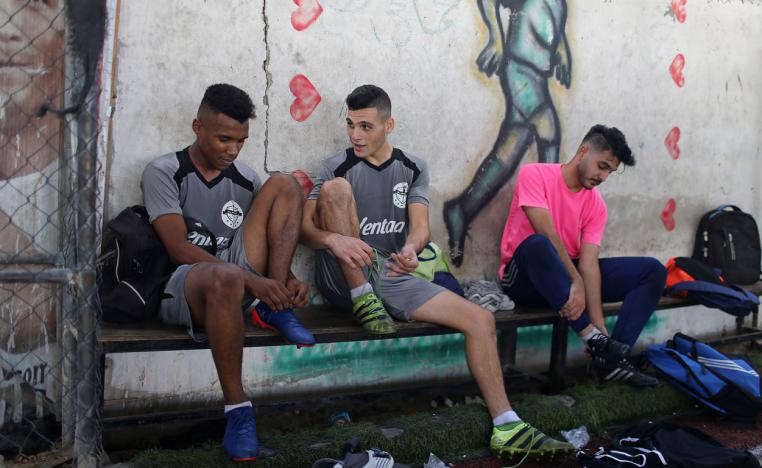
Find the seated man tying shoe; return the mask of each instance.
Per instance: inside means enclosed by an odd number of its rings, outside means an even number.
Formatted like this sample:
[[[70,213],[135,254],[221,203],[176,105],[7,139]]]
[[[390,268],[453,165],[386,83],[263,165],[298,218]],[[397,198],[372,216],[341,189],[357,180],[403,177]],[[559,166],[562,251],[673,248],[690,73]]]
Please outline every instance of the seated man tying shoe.
[[[253,170],[236,159],[248,135],[249,121],[255,115],[252,101],[244,91],[228,84],[215,84],[206,90],[192,125],[197,140],[189,147],[157,158],[145,168],[141,182],[144,202],[151,222],[174,264],[179,265],[167,283],[160,309],[160,319],[166,323],[185,326],[195,340],[208,339],[224,396],[227,427],[223,445],[228,455],[235,460],[251,460],[257,457],[259,450],[251,404],[244,392],[241,379],[244,335],[244,311],[257,299],[261,300],[251,314],[257,324],[280,331],[286,341],[302,346],[314,345],[314,337],[296,320],[291,308],[307,305],[308,287],[292,275],[290,267],[298,240],[303,202],[300,186],[290,175],[274,174],[263,184]],[[186,223],[193,227],[202,224],[215,237],[216,253],[212,254],[188,241]]]
[[[464,333],[467,363],[483,395],[493,420],[492,450],[499,456],[528,454],[537,455],[554,455],[574,450],[570,444],[554,440],[520,419],[511,408],[506,392],[496,346],[495,319],[491,313],[438,285],[411,275],[419,265],[418,255],[429,242],[428,170],[424,161],[392,146],[387,139],[394,127],[389,96],[380,87],[365,85],[354,90],[346,99],[348,109],[346,119],[351,147],[326,160],[305,205],[301,240],[316,250],[316,285],[324,297],[334,305],[350,312],[367,331],[375,334],[394,333],[395,326],[389,314],[402,321],[418,320],[439,324]]]
[[[528,164],[520,170],[502,240],[500,277],[503,290],[518,304],[536,307],[552,307],[570,322],[571,326],[586,344],[598,377],[602,381],[623,381],[634,386],[650,386],[659,383],[656,379],[640,372],[628,361],[628,354],[655,308],[665,286],[666,270],[656,259],[644,257],[597,258],[607,219],[607,208],[596,187],[621,165],[632,166],[635,161],[623,135],[618,129],[597,125],[589,130],[571,161],[565,164]],[[614,330],[610,337],[604,322],[602,304],[608,302],[623,301]]]

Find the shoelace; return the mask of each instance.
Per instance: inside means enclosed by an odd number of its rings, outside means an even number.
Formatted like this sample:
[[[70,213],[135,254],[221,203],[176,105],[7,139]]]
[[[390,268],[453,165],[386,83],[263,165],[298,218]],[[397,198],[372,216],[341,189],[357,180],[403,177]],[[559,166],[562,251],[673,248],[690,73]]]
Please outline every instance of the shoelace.
[[[529,457],[530,451],[536,440],[538,440],[537,436],[539,433],[539,440],[545,435],[532,426],[532,437],[530,442],[528,446],[529,448],[521,459],[517,464],[511,466],[501,467],[504,468],[517,468]]]
[[[384,267],[383,263],[383,259],[378,249],[372,247],[374,257],[368,273],[368,282],[371,284],[377,284],[377,281],[380,277]],[[374,287],[374,292],[377,298],[381,301],[381,293],[379,287],[377,291]]]

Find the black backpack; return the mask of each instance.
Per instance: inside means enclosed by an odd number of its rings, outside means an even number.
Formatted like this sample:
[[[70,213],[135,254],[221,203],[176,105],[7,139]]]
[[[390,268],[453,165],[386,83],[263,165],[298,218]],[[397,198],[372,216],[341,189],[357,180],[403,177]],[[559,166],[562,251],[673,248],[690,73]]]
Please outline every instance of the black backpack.
[[[725,447],[711,437],[696,429],[680,426],[666,422],[640,422],[623,430],[608,449],[602,447],[595,451],[581,451],[576,454],[579,464],[586,468],[628,468],[637,467],[650,468],[655,467],[730,468],[759,468],[760,464],[752,453],[739,451]]]
[[[118,323],[133,323],[152,318],[157,315],[164,288],[174,268],[161,242],[150,223],[145,207],[137,205],[125,209],[107,224],[101,256],[99,260],[99,292],[104,321]]]
[[[762,258],[762,249],[760,245],[760,237],[757,225],[753,217],[749,214],[732,205],[723,205],[705,214],[701,219],[697,231],[692,258],[703,261],[721,270],[722,277],[733,283],[748,285],[757,282],[760,278],[760,265]]]

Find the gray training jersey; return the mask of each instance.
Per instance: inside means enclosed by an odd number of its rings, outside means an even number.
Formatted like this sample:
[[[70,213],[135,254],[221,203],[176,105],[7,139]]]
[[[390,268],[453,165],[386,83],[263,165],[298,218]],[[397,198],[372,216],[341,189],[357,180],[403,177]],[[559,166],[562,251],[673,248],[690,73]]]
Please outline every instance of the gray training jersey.
[[[393,149],[391,158],[380,166],[375,166],[364,159],[356,156],[353,149],[349,149],[325,160],[322,169],[308,198],[314,200],[318,198],[323,182],[338,177],[343,177],[351,184],[357,207],[357,213],[360,224],[360,236],[363,241],[385,254],[397,252],[404,246],[409,231],[407,211],[407,204],[418,203],[429,205],[428,192],[429,176],[426,162],[412,155],[407,155],[397,148]]]
[[[194,166],[187,149],[164,155],[151,162],[144,170],[141,181],[143,201],[152,222],[159,217],[166,214],[177,214],[197,220],[204,224],[216,237],[218,253],[225,250],[237,229],[241,227],[254,197],[261,187],[261,182],[254,170],[240,162],[235,162],[224,170],[214,179],[207,182]]]

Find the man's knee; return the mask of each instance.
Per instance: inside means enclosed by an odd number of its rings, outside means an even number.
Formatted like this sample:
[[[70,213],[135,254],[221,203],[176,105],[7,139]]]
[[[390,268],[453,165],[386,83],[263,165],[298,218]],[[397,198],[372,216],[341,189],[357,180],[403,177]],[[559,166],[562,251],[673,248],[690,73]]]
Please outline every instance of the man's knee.
[[[348,181],[345,178],[339,177],[334,179],[325,181],[322,186],[320,193],[319,203],[324,204],[339,204],[343,205],[349,202],[353,196],[352,188]]]
[[[278,172],[271,174],[266,183],[266,185],[274,187],[279,196],[296,196],[303,197],[303,193],[298,181],[290,174]]]
[[[209,268],[208,277],[206,280],[209,287],[205,288],[205,296],[208,298],[213,297],[219,299],[232,300],[240,303],[243,296],[244,290],[244,284],[243,273],[239,267],[228,263],[214,263]]]
[[[474,304],[473,311],[470,316],[472,320],[471,321],[475,330],[484,335],[494,335],[496,332],[496,324],[494,314],[486,309],[475,305]]]
[[[643,260],[644,277],[656,284],[662,285],[666,285],[667,272],[666,268],[657,259],[650,257],[644,257]]]
[[[554,247],[548,236],[541,234],[532,234],[524,240],[521,244],[523,249],[528,249],[533,252],[547,251],[550,249],[554,249]]]

